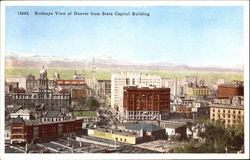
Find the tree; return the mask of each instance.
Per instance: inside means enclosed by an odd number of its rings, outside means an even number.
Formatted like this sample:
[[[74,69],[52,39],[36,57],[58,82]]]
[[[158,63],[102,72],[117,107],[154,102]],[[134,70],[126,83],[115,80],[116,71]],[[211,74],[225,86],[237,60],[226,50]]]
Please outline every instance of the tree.
[[[99,107],[100,107],[100,103],[93,97],[89,97],[86,102],[86,106],[91,108],[95,108],[95,109]]]
[[[229,127],[226,128],[223,123],[219,121],[201,120],[201,119],[194,122],[192,126],[203,126],[205,130],[199,130],[198,135],[205,140],[204,144],[196,145],[193,143],[189,142],[182,147],[177,148],[176,147],[174,151],[178,153],[222,153],[229,152],[234,153],[240,150],[244,143],[244,127],[241,123],[241,125],[236,125]]]

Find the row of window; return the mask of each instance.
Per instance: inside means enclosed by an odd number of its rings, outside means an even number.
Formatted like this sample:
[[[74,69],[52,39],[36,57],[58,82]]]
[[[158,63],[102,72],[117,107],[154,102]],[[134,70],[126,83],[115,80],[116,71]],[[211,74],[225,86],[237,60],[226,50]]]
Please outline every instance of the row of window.
[[[129,116],[129,119],[132,120],[134,119],[139,120],[152,120],[159,119],[157,117],[147,116]]]
[[[16,99],[32,99],[32,95],[13,95],[13,98]],[[53,94],[52,99],[68,99],[69,97],[69,95],[54,95]],[[44,95],[39,95],[41,96],[37,95],[39,96],[36,95],[33,95],[33,97],[34,99],[39,98],[44,98]],[[49,96],[48,98],[50,98]]]
[[[143,113],[147,113],[147,115],[158,115],[159,112],[149,112],[151,111],[147,112],[142,112],[144,111],[140,112],[139,111],[135,112],[129,112],[129,115],[135,115],[133,114],[138,115],[142,115]]]
[[[227,115],[227,118],[231,118],[231,116],[232,115]],[[236,117],[234,114],[232,117],[233,118],[235,119]],[[226,117],[223,113],[222,117],[225,118]],[[238,119],[241,119],[241,116],[238,116]],[[212,114],[213,117],[215,117],[215,114]],[[218,119],[219,118],[222,116],[218,115]],[[243,117],[243,116],[242,115],[242,117]]]
[[[126,138],[124,138],[124,141],[121,137],[120,140],[120,142],[127,142]],[[115,141],[118,141],[120,139],[116,137],[115,136]]]
[[[49,122],[54,122],[54,118],[43,118],[43,121],[46,122],[46,121]],[[55,118],[55,122],[62,121],[62,118]]]
[[[12,138],[15,139],[22,139],[23,137],[23,135],[12,135]]]
[[[237,113],[235,110],[232,111],[234,114]],[[222,110],[223,113],[226,113],[226,110]],[[217,110],[213,109],[212,112],[215,112]],[[232,112],[230,111],[232,110],[227,110],[228,113]],[[241,111],[238,111],[238,114],[241,114]],[[221,112],[220,108],[219,110],[218,108],[218,112]]]
[[[234,120],[229,120],[225,121],[227,120],[222,120],[222,123],[227,123],[225,122],[234,124],[238,123],[242,123],[241,122],[239,119],[238,121]],[[212,120],[215,121],[214,117]]]

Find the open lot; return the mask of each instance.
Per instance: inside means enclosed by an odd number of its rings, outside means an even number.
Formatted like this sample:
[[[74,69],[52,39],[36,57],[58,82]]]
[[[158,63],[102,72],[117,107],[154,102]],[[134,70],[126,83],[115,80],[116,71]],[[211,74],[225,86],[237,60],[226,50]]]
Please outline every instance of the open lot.
[[[97,117],[96,112],[94,111],[76,111],[75,113],[74,111],[74,116],[77,117]]]

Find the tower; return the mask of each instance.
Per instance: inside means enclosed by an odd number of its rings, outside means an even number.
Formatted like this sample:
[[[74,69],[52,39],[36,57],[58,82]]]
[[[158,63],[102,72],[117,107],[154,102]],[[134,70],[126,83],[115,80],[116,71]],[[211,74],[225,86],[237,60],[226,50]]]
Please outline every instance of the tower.
[[[40,75],[38,82],[39,80],[39,88],[38,86],[39,90],[39,98],[41,99],[48,98],[48,81],[47,72],[45,68],[43,67],[45,66],[43,66],[39,73]]]
[[[177,96],[177,76],[174,81],[174,96]]]
[[[95,62],[95,58],[93,58],[92,63],[92,86],[93,90],[95,90],[96,82],[96,69]]]

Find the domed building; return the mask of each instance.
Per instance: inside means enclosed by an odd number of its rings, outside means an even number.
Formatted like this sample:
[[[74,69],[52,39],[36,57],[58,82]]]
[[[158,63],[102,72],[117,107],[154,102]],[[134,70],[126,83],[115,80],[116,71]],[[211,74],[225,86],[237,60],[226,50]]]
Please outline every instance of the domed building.
[[[47,79],[47,71],[44,67],[44,65],[40,71],[40,79]]]
[[[43,66],[41,70],[39,72],[39,78],[35,80],[35,76],[29,74],[26,78],[27,88],[25,93],[13,93],[12,96],[13,100],[13,104],[18,105],[29,106],[31,107],[37,105],[45,105],[46,107],[50,107],[54,108],[54,107],[58,108],[70,106],[70,93],[60,93],[55,90],[56,85],[54,80],[49,80],[47,71]]]
[[[38,87],[39,93],[38,98],[43,98],[41,99],[45,98],[49,98],[50,97],[48,91],[49,93],[48,81],[47,72],[45,68],[44,69],[44,65],[40,71],[40,77],[38,81],[39,81],[39,85]]]
[[[85,74],[80,74],[75,71],[75,74],[73,76],[73,80],[85,80]]]

